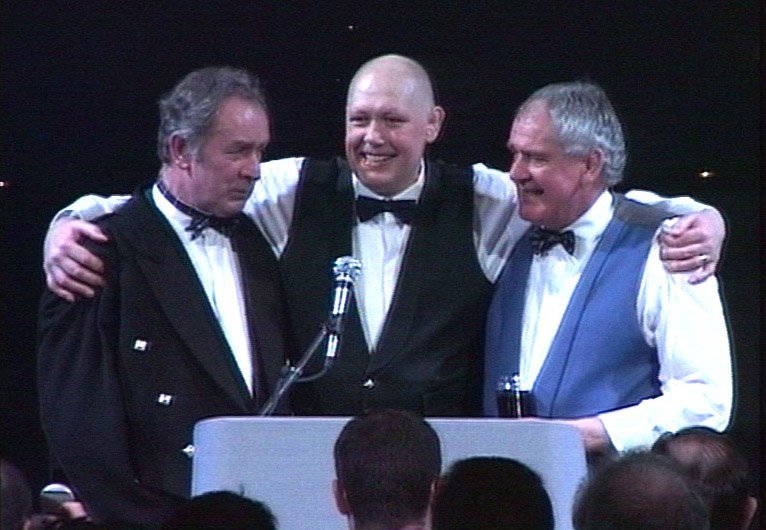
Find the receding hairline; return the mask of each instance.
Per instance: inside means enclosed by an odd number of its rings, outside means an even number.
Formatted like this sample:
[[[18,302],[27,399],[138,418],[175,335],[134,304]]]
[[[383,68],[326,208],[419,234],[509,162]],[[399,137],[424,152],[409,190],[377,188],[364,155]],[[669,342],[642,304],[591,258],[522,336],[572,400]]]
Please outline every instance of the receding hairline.
[[[435,100],[433,88],[430,77],[424,67],[418,62],[413,59],[401,55],[393,54],[389,54],[374,58],[366,62],[356,71],[349,85],[347,96],[347,104],[355,86],[361,79],[367,75],[385,70],[400,74],[406,79],[414,81],[417,93],[429,107],[435,107]]]

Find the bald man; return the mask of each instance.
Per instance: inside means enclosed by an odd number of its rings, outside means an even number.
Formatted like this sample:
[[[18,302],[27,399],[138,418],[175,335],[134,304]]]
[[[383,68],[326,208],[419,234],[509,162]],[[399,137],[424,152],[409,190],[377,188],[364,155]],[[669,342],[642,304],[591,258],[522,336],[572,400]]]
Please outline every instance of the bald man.
[[[345,159],[324,160],[293,158],[262,163],[261,178],[243,211],[253,217],[281,261],[293,336],[300,352],[309,345],[327,316],[331,295],[330,268],[336,256],[352,255],[362,261],[363,271],[356,285],[356,307],[352,307],[337,360],[328,374],[314,383],[297,385],[293,392],[293,409],[300,415],[356,415],[374,408],[403,409],[430,416],[479,415],[484,325],[491,290],[512,248],[529,225],[515,214],[516,194],[507,174],[481,165],[457,167],[425,159],[425,149],[438,138],[446,112],[435,103],[429,76],[420,64],[403,56],[387,55],[366,62],[353,77],[347,97]],[[45,246],[49,287],[64,297],[89,296],[100,283],[101,265],[77,243],[83,238],[104,238],[92,225],[78,221],[56,222]],[[683,248],[667,248],[667,257],[679,259],[669,266],[681,269],[699,266],[689,255],[707,254],[711,258],[699,272],[699,279],[712,272],[720,248],[711,239],[723,238],[722,219],[713,209],[683,218],[669,242]],[[86,196],[64,211],[90,220],[117,207],[122,199]],[[703,209],[693,201],[675,200],[672,208],[683,214]]]

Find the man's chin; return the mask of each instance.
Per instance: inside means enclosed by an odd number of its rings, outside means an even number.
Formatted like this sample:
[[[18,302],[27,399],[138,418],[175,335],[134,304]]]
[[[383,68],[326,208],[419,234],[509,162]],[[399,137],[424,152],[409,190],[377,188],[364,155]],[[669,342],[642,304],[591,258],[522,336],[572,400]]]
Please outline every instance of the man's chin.
[[[537,208],[526,207],[526,208],[522,206],[519,210],[519,216],[524,220],[534,225],[541,226],[546,226],[545,219],[545,215]]]
[[[390,184],[392,180],[392,177],[389,172],[380,170],[365,168],[358,168],[354,172],[359,180],[367,187],[374,191],[378,192],[382,189],[385,190]]]
[[[369,170],[364,169],[353,171],[361,183],[374,192],[383,196],[390,196],[399,193],[415,182],[417,178],[412,178],[411,180],[405,179],[389,170]]]
[[[398,188],[392,183],[392,179],[384,177],[377,178],[374,176],[365,180],[361,178],[360,179],[365,186],[377,194],[385,197],[395,195],[403,190]]]
[[[245,204],[246,200],[232,200],[228,201],[226,205],[217,210],[217,213],[214,213],[215,216],[224,218],[231,217],[238,215],[242,210]]]

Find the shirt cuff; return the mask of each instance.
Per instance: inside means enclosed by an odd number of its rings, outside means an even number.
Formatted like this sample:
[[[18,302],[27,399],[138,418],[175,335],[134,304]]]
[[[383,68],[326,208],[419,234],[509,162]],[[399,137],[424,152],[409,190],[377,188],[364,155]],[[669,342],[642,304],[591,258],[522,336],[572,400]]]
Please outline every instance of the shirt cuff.
[[[647,411],[642,410],[640,404],[599,414],[597,417],[601,420],[613,446],[617,451],[622,452],[627,450],[644,448],[648,449],[663,432],[658,426],[647,420]]]
[[[73,218],[74,219],[82,219],[77,212],[71,209],[63,209],[56,213],[52,220],[50,224],[51,226],[60,220]]]

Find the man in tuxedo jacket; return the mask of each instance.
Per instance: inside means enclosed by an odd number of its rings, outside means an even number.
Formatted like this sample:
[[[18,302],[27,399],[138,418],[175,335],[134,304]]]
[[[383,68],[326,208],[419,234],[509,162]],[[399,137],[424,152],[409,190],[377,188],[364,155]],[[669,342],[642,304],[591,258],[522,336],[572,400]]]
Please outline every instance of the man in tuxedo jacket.
[[[95,520],[114,524],[159,525],[191,491],[192,428],[197,421],[209,416],[255,413],[272,391],[285,357],[283,299],[275,256],[264,239],[242,209],[259,177],[259,163],[270,136],[267,107],[257,79],[246,71],[223,67],[198,69],[184,78],[160,103],[159,152],[161,167],[157,181],[138,190],[122,209],[96,221],[109,240],[90,249],[104,261],[105,285],[95,296],[70,303],[47,291],[41,305],[38,375],[43,426],[52,452]]]

